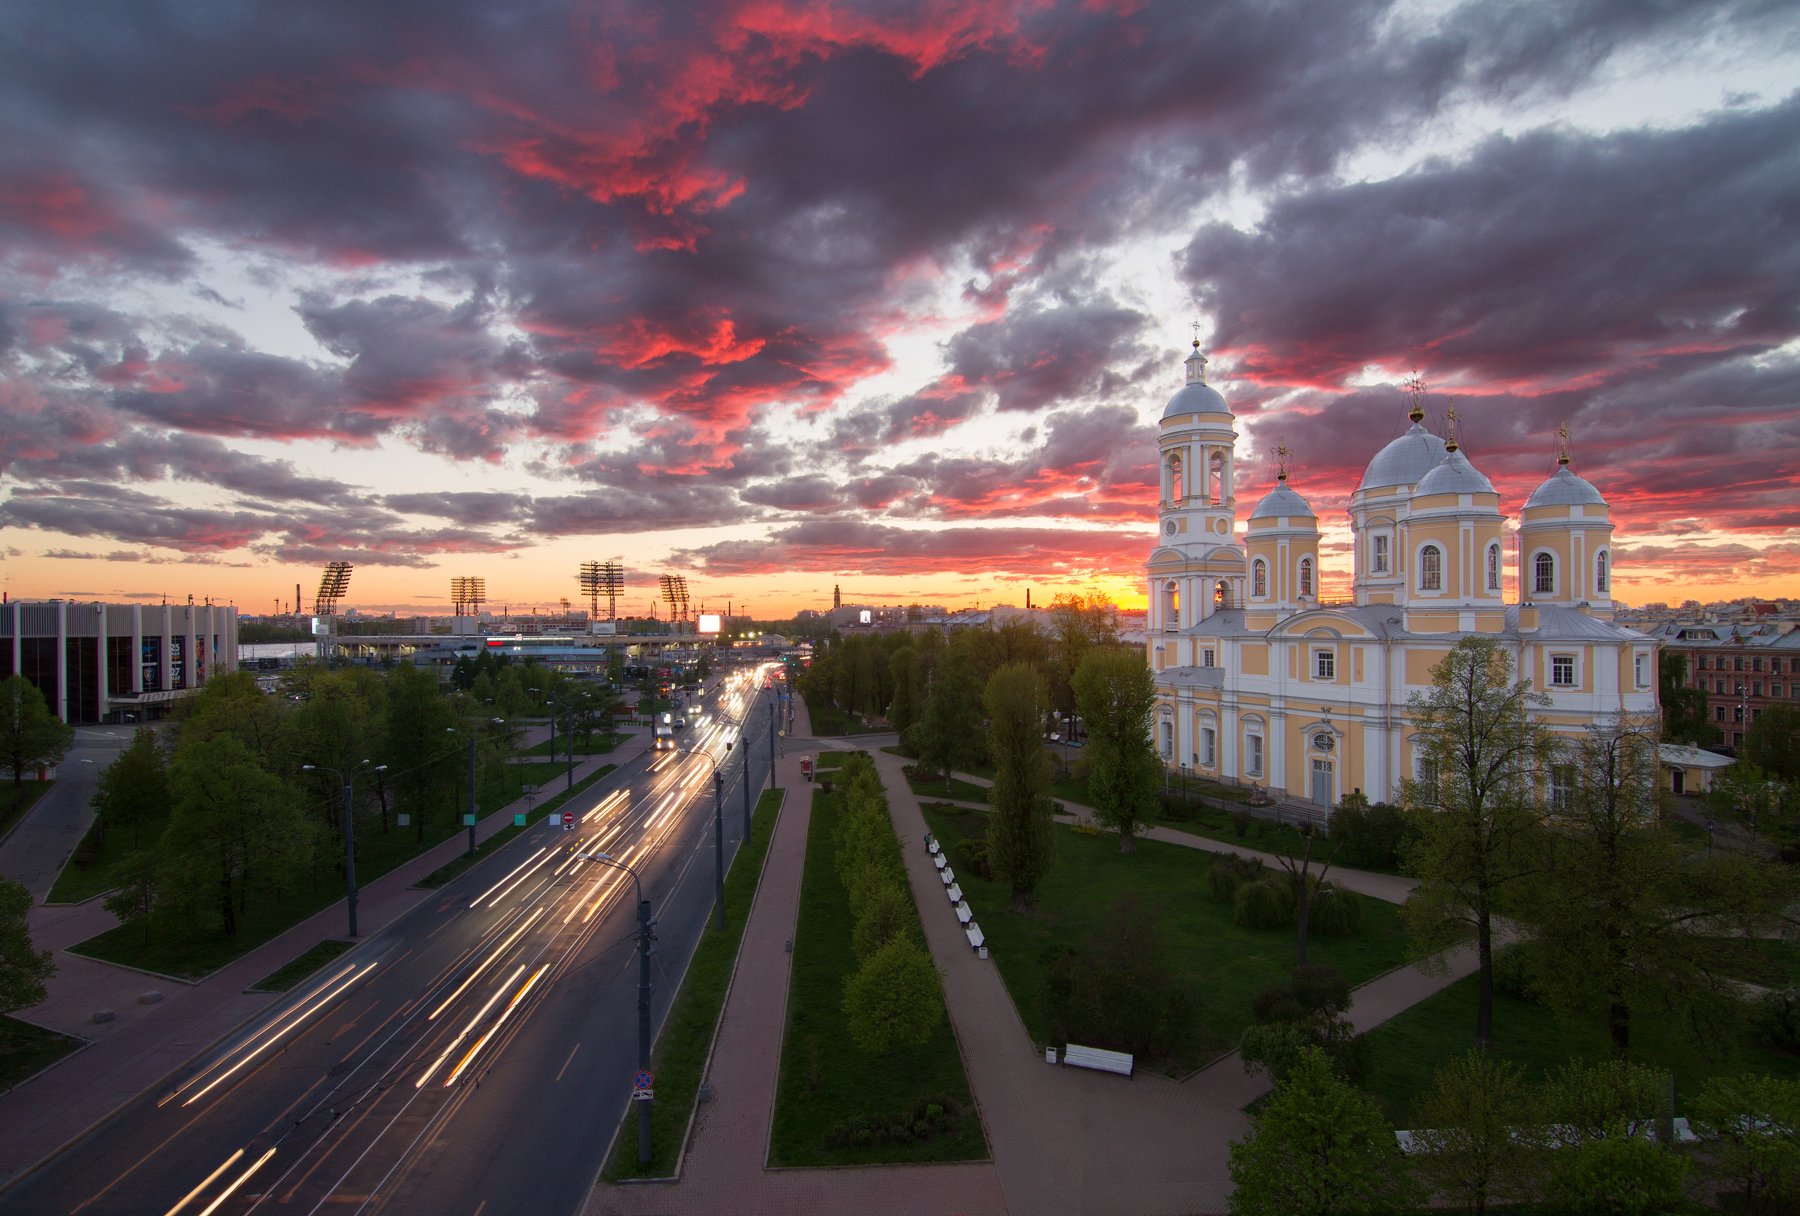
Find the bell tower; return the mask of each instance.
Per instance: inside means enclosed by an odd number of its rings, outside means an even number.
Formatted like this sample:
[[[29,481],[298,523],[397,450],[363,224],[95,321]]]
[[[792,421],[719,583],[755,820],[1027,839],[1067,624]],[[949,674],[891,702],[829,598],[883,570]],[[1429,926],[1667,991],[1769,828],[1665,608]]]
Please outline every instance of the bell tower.
[[[1197,554],[1232,540],[1235,518],[1234,453],[1237,436],[1234,419],[1222,397],[1205,382],[1206,358],[1198,351],[1198,340],[1185,362],[1186,382],[1166,406],[1160,425],[1159,448],[1160,463],[1159,542]]]

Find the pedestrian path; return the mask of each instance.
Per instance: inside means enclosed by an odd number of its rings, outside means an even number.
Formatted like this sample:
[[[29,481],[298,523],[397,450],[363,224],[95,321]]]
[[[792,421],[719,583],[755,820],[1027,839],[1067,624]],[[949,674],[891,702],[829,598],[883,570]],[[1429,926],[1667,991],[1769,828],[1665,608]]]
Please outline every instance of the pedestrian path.
[[[744,961],[728,995],[710,1080],[716,1095],[696,1126],[679,1182],[597,1187],[586,1210],[588,1216],[731,1212],[760,1213],[1014,1212],[1040,1216],[1224,1212],[1229,1194],[1228,1147],[1251,1127],[1243,1108],[1269,1089],[1266,1079],[1246,1072],[1235,1052],[1183,1082],[1145,1072],[1132,1079],[1048,1065],[1023,1025],[993,961],[980,959],[944,905],[941,879],[919,842],[926,830],[920,801],[903,777],[904,760],[877,750],[884,739],[790,742],[781,777],[791,791],[746,931]],[[932,957],[944,976],[946,1000],[993,1153],[992,1164],[840,1170],[771,1170],[764,1167],[777,1076],[789,970],[782,944],[793,936],[811,790],[797,775],[799,754],[843,745],[868,748],[883,779]],[[1358,1030],[1368,1030],[1474,970],[1472,950],[1443,959],[1442,970],[1397,969],[1357,989],[1351,1016]],[[1345,870],[1345,885],[1382,899],[1403,900],[1408,880]],[[1198,849],[1258,856],[1254,851],[1158,827],[1158,837]]]
[[[0,1097],[0,1124],[9,1130],[0,1140],[0,1187],[5,1185],[161,1081],[207,1047],[284,997],[245,990],[326,939],[343,937],[347,909],[341,900],[196,983],[161,977],[67,953],[66,948],[118,923],[97,898],[81,904],[32,908],[28,920],[35,945],[55,951],[57,967],[45,1001],[12,1017],[88,1040],[88,1045]],[[360,888],[358,926],[365,941],[423,902],[440,895],[413,885],[467,850],[467,833],[459,832],[431,850]],[[577,782],[604,764],[621,764],[642,754],[649,740],[635,735],[610,753],[586,758],[576,765]],[[508,826],[527,807],[524,798],[483,818],[475,828],[478,844]]]

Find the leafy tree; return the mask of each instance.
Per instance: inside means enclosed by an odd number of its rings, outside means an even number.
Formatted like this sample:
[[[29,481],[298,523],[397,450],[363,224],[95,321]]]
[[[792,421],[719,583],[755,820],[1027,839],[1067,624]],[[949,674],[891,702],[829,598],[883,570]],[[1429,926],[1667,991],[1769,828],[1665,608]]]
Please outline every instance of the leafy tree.
[[[1592,728],[1575,755],[1572,795],[1545,841],[1542,894],[1519,912],[1534,931],[1524,950],[1536,987],[1550,1005],[1567,1016],[1603,1018],[1613,1054],[1623,1056],[1630,1051],[1633,1025],[1648,1020],[1686,1037],[1703,1050],[1725,1040],[1740,1018],[1741,990],[1717,939],[1723,925],[1747,934],[1776,931],[1796,888],[1784,871],[1763,860],[1721,853],[1695,855],[1655,814],[1656,735],[1654,722],[1623,719]]]
[[[1168,962],[1168,950],[1161,911],[1134,895],[1124,894],[1115,901],[1103,922],[1083,939],[1079,947],[1058,957],[1046,973],[1041,995],[1054,1040],[1064,1044],[1074,1042],[1128,1052],[1147,1059],[1177,1057],[1193,1040],[1199,1009],[1198,998],[1180,986]]]
[[[1432,1088],[1417,1104],[1415,1139],[1422,1150],[1412,1158],[1415,1172],[1433,1193],[1456,1202],[1471,1213],[1486,1213],[1489,1203],[1522,1200],[1532,1194],[1536,1156],[1530,1143],[1517,1132],[1537,1118],[1532,1095],[1519,1066],[1473,1049],[1464,1056],[1448,1061],[1436,1071]]]
[[[978,688],[970,672],[960,664],[948,663],[940,668],[932,682],[915,738],[921,767],[944,774],[947,795],[951,789],[950,780],[954,769],[980,762],[982,733],[980,729]]]
[[[1404,783],[1407,801],[1433,810],[1418,817],[1420,835],[1406,850],[1406,869],[1421,880],[1402,913],[1421,953],[1433,953],[1473,930],[1478,954],[1478,993],[1475,1042],[1483,1047],[1491,1042],[1493,1009],[1493,921],[1522,902],[1524,881],[1538,866],[1542,829],[1531,786],[1537,774],[1547,771],[1559,747],[1551,730],[1531,717],[1533,708],[1548,704],[1548,698],[1532,691],[1528,681],[1514,682],[1510,653],[1492,637],[1464,637],[1433,669],[1433,692],[1411,697],[1409,712],[1424,759],[1426,779]]]
[[[924,949],[905,935],[895,937],[869,957],[846,982],[844,1006],[852,1039],[865,1051],[882,1054],[897,1046],[922,1044],[945,1016],[941,979]]]
[[[129,854],[113,866],[108,876],[114,888],[104,897],[103,906],[123,923],[139,923],[143,941],[149,943],[151,935],[151,916],[155,910],[160,890],[160,864],[153,850],[139,850]]]
[[[1659,703],[1662,709],[1662,736],[1665,741],[1700,747],[1708,747],[1719,743],[1723,733],[1708,718],[1708,699],[1704,688],[1687,686],[1687,656],[1681,652],[1664,649],[1659,656]]]
[[[1043,683],[1037,672],[1024,664],[1014,664],[999,669],[988,682],[983,698],[989,715],[990,747],[995,764],[995,778],[990,794],[991,813],[988,830],[988,857],[998,878],[1008,884],[1014,911],[1030,909],[1038,882],[1050,865],[1054,854],[1053,819],[1049,763],[1039,739],[1044,713]]]
[[[1785,785],[1748,760],[1741,759],[1715,774],[1707,798],[1709,807],[1717,818],[1745,825],[1753,851],[1759,834],[1766,833],[1782,824],[1791,812],[1795,787]]]
[[[1800,706],[1778,705],[1762,711],[1746,729],[1742,750],[1743,757],[1775,779],[1789,784],[1800,783]]]
[[[1559,1211],[1574,1213],[1643,1213],[1664,1211],[1681,1201],[1688,1162],[1642,1132],[1666,1109],[1669,1075],[1622,1059],[1596,1063],[1571,1063],[1544,1084],[1536,1105],[1555,1138],[1555,1150],[1549,1154],[1550,1196]]]
[[[905,734],[919,719],[923,697],[921,672],[918,653],[914,646],[908,645],[896,650],[890,661],[890,674],[894,692],[887,714],[895,732]]]
[[[60,761],[74,742],[74,729],[54,715],[39,690],[22,676],[13,675],[0,682],[0,759],[10,772],[16,792],[26,773],[41,765],[53,765]]]
[[[306,664],[283,675],[281,699],[264,694],[252,672],[231,672],[218,674],[209,679],[195,696],[178,703],[176,714],[179,729],[177,746],[223,733],[238,738],[263,766],[277,772],[288,767],[290,758],[284,750],[287,716],[284,706],[310,696],[313,680],[326,672],[315,664]]]
[[[169,768],[174,799],[171,822],[158,846],[165,863],[162,882],[166,900],[234,938],[252,898],[279,898],[292,890],[310,865],[318,833],[298,807],[294,790],[281,778],[263,769],[241,740],[228,734],[181,743]]]
[[[1366,796],[1357,791],[1344,796],[1330,818],[1329,835],[1335,847],[1334,856],[1350,867],[1390,869],[1399,865],[1404,850],[1415,830],[1411,817],[1400,807],[1386,803],[1370,803]]]
[[[51,952],[34,950],[30,937],[27,919],[32,899],[25,885],[8,878],[0,878],[0,1013],[33,1006],[43,1001],[46,995],[46,982],[55,970]]]
[[[1135,833],[1157,806],[1161,767],[1152,744],[1151,721],[1155,703],[1155,684],[1141,653],[1116,647],[1090,649],[1074,673],[1073,682],[1079,713],[1086,720],[1088,735],[1086,750],[1089,785],[1098,819],[1120,833],[1120,852],[1135,852]]]
[[[1307,1049],[1322,1049],[1342,1078],[1354,1082],[1364,1070],[1364,1047],[1347,1016],[1352,1000],[1349,986],[1335,967],[1327,965],[1303,965],[1296,967],[1290,979],[1261,990],[1252,999],[1252,1014],[1256,1023],[1245,1030],[1239,1050],[1247,1072],[1261,1067],[1276,1081],[1289,1075]]]
[[[1743,1196],[1746,1211],[1773,1213],[1800,1211],[1800,1079],[1747,1074],[1709,1079],[1689,1110],[1701,1133],[1717,1147],[1709,1162],[1713,1176],[1722,1184],[1735,1186]]]
[[[1391,1127],[1372,1100],[1337,1076],[1324,1053],[1313,1048],[1302,1053],[1291,1075],[1276,1083],[1273,1094],[1256,1119],[1249,1139],[1230,1145],[1230,1173],[1235,1188],[1228,1203],[1232,1216],[1332,1216],[1403,1211],[1417,1195]]]
[[[1119,643],[1116,607],[1106,598],[1057,595],[1048,610],[1051,639],[1049,686],[1052,706],[1072,718],[1078,711],[1074,678],[1086,656],[1094,649],[1115,646]]]
[[[167,772],[155,730],[141,726],[134,734],[131,744],[100,774],[92,801],[102,831],[130,832],[133,849],[143,847],[142,830],[145,824],[160,821],[169,813],[169,792]]]
[[[435,672],[404,663],[389,672],[385,728],[380,755],[389,768],[398,808],[413,815],[416,841],[424,842],[427,809],[445,789],[454,786],[465,762],[464,752],[453,732],[456,717],[448,699],[441,694]]]

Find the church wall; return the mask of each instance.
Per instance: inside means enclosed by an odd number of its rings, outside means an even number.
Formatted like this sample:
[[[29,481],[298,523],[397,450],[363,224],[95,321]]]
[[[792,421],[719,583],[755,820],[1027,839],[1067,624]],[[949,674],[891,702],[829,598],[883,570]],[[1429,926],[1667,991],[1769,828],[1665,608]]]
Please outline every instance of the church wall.
[[[1432,668],[1445,659],[1449,652],[1448,648],[1408,648],[1405,653],[1405,684],[1414,689],[1429,688],[1432,684]]]
[[[1266,677],[1269,673],[1269,645],[1262,643],[1242,643],[1238,650],[1238,657],[1242,673],[1247,676]]]

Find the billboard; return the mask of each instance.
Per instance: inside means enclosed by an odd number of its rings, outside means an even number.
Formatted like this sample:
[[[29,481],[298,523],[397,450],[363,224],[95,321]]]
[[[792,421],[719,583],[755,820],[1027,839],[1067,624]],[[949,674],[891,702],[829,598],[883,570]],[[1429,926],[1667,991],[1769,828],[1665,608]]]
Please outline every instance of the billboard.
[[[859,612],[860,623],[864,625],[868,625],[872,624],[873,616],[872,611],[868,609],[864,609]]]
[[[698,616],[697,632],[701,634],[717,634],[721,632],[722,626],[722,614],[702,613]]]

